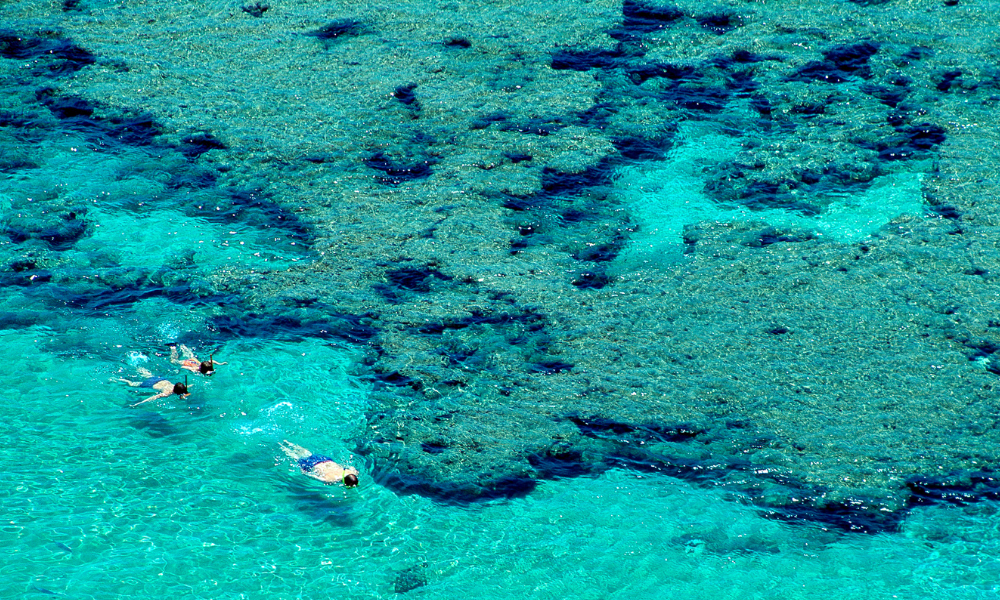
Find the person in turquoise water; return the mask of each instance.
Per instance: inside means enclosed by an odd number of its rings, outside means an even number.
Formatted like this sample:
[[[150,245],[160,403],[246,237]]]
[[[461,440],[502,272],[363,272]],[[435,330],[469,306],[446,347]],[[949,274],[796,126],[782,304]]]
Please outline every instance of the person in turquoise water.
[[[134,381],[124,378],[118,379],[131,387],[148,388],[159,391],[158,393],[132,405],[137,406],[160,398],[164,398],[174,394],[184,398],[190,396],[186,383],[172,383],[165,378],[156,376],[146,369],[140,367],[136,369],[144,379],[141,381]]]
[[[224,365],[228,363],[215,361],[211,354],[208,361],[199,361],[191,349],[184,345],[170,344],[170,362],[192,372],[207,375],[212,375],[215,371],[215,365]]]
[[[359,472],[355,468],[341,466],[330,458],[319,454],[315,454],[303,447],[283,439],[280,446],[284,453],[297,462],[303,473],[327,484],[342,482],[346,487],[352,488],[359,484],[358,476]]]

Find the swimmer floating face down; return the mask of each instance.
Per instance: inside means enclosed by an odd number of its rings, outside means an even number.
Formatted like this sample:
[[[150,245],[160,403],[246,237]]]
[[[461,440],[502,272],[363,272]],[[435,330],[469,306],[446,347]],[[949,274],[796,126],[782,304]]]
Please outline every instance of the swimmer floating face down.
[[[185,377],[185,383],[172,383],[165,378],[156,376],[146,369],[139,368],[138,371],[145,379],[141,381],[134,381],[123,378],[118,378],[123,382],[132,387],[148,388],[156,390],[158,393],[132,405],[137,406],[155,400],[173,395],[177,395],[185,398],[190,395]]]
[[[301,446],[285,440],[279,444],[283,452],[294,460],[304,474],[327,484],[342,483],[349,488],[356,487],[359,482],[357,469],[340,465],[327,456],[316,454]]]
[[[209,361],[200,361],[189,347],[182,345],[170,344],[170,362],[194,373],[199,373],[208,376],[215,374],[215,365],[225,365],[229,363],[214,360],[214,354],[210,355]]]

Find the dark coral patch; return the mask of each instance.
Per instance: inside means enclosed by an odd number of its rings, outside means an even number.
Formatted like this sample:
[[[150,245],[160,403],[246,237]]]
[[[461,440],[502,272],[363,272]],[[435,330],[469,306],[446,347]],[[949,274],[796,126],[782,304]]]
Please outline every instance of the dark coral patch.
[[[251,4],[242,5],[241,10],[253,17],[258,18],[263,17],[264,13],[270,9],[270,5],[258,1]]]
[[[367,31],[367,26],[363,21],[347,18],[335,20],[308,34],[326,42],[337,40],[341,38],[361,35]]]
[[[415,108],[420,108],[414,91],[418,84],[413,83],[399,86],[394,90],[392,96],[404,105],[411,106]]]
[[[549,448],[543,452],[533,453],[527,456],[529,462],[542,478],[549,479],[578,477],[590,474],[598,470],[592,462],[585,460],[581,452],[563,444],[559,444]]]
[[[622,14],[623,18],[621,30],[613,30],[609,33],[617,39],[619,39],[651,33],[667,26],[681,19],[684,15],[680,9],[672,5],[662,5],[641,0],[624,0],[622,7]]]
[[[624,235],[619,234],[610,241],[602,244],[594,244],[586,247],[573,255],[575,259],[583,261],[594,262],[608,262],[614,260],[625,246],[627,241]]]
[[[386,283],[375,283],[372,288],[387,301],[393,304],[399,304],[408,300],[413,293],[427,293],[432,291],[432,285],[434,281],[450,281],[452,277],[443,274],[433,267],[426,266],[422,267],[401,267],[385,271]]]
[[[716,13],[697,16],[696,20],[702,28],[718,35],[723,35],[743,25],[742,20],[739,16],[728,13]]]
[[[907,66],[914,62],[926,59],[934,55],[934,51],[930,48],[922,46],[914,46],[902,55],[899,64],[901,66]]]
[[[445,47],[449,48],[466,49],[472,46],[472,44],[467,38],[461,37],[452,37],[447,39],[443,42]]]
[[[761,94],[756,94],[750,97],[750,105],[753,110],[763,117],[770,117],[773,111],[773,105],[767,97]]]
[[[587,169],[579,173],[569,173],[546,167],[542,171],[542,190],[549,195],[570,195],[578,193],[583,190],[603,183],[606,175],[604,169],[597,167]]]
[[[443,452],[448,448],[447,444],[443,442],[438,441],[436,442],[425,442],[421,443],[421,447],[422,451],[432,454],[439,454]]]
[[[956,82],[961,83],[960,79],[962,75],[962,70],[951,70],[940,74],[935,85],[936,89],[942,92],[949,92]]]
[[[878,151],[878,157],[883,160],[890,161],[907,160],[912,159],[934,149],[946,139],[946,130],[941,126],[929,123],[897,127],[895,134],[878,142],[875,147]]]
[[[393,583],[394,591],[398,594],[402,594],[418,588],[427,585],[428,581],[426,573],[427,563],[423,563],[412,566],[397,573]]]
[[[375,371],[368,377],[373,381],[375,389],[382,389],[386,387],[410,387],[411,389],[418,390],[422,388],[422,384],[416,379],[403,375],[397,371],[381,372]]]
[[[393,185],[427,178],[432,174],[431,161],[427,160],[419,161],[408,164],[403,164],[389,157],[380,150],[365,160],[365,165],[383,174],[376,177],[382,184]]]
[[[571,280],[571,284],[580,289],[602,289],[614,280],[604,271],[600,269],[591,269],[593,270],[583,271]]]
[[[705,191],[719,202],[740,204],[751,210],[757,211],[777,208],[800,213],[806,216],[816,215],[821,211],[818,206],[799,197],[794,192],[802,183],[788,177],[779,181],[761,180],[757,179],[758,165],[744,165],[735,161],[718,167],[705,185]]]
[[[491,113],[491,114],[479,116],[471,120],[470,125],[470,129],[475,130],[480,130],[488,128],[491,124],[504,122],[508,119],[508,115],[501,113]]]
[[[844,82],[853,77],[867,79],[871,77],[871,71],[867,61],[879,50],[879,45],[871,42],[864,42],[856,44],[837,46],[823,53],[824,60],[810,62],[788,77],[788,81],[822,81],[835,84]]]
[[[908,80],[900,80],[898,84],[893,86],[888,86],[866,83],[861,86],[861,91],[876,98],[882,103],[892,108],[896,108],[906,97],[909,93]]]
[[[21,36],[9,30],[0,30],[0,57],[19,60],[30,60],[34,61],[35,76],[58,76],[72,73],[96,62],[95,56],[88,51],[59,36],[39,37]]]
[[[606,439],[611,439],[622,442],[654,441],[669,442],[680,442],[687,441],[704,433],[703,429],[691,424],[666,425],[657,423],[650,423],[640,424],[624,422],[597,416],[585,417],[577,415],[571,415],[566,418],[578,427],[579,431],[585,436]]]
[[[151,280],[129,283],[119,286],[112,285],[84,292],[76,292],[71,288],[59,286],[55,289],[55,295],[63,300],[67,306],[88,311],[99,310],[131,305],[142,300],[158,297],[165,298],[174,302],[192,305],[209,303],[214,304],[232,299],[217,295],[205,296],[187,284],[163,285]]]
[[[626,70],[630,78],[634,83],[639,84],[651,79],[665,79],[678,82],[691,82],[696,80],[701,77],[701,73],[693,66],[659,62],[657,63],[648,63],[631,66]]]
[[[218,179],[218,174],[215,170],[201,169],[183,169],[172,173],[170,179],[167,183],[168,189],[207,189],[215,187]]]
[[[78,97],[57,95],[50,87],[37,92],[36,97],[44,105],[67,127],[84,135],[90,141],[103,148],[114,150],[120,146],[143,147],[153,145],[163,130],[148,113],[104,110],[105,115],[99,118],[94,116],[97,106],[84,99]]]
[[[569,371],[573,368],[572,364],[563,361],[555,360],[542,360],[531,365],[531,371],[547,375],[556,374]]]
[[[460,330],[479,325],[505,325],[516,324],[541,326],[541,316],[530,312],[522,313],[503,313],[485,314],[474,310],[471,316],[458,319],[421,325],[415,329],[420,333],[426,335],[440,335],[446,331],[453,330]]]
[[[182,139],[178,149],[186,157],[190,159],[194,159],[211,150],[224,149],[228,147],[209,133],[202,132],[187,136]]]
[[[537,488],[538,480],[530,475],[512,475],[496,477],[470,475],[465,479],[433,479],[408,473],[388,465],[383,466],[376,464],[376,468],[372,475],[376,482],[401,494],[418,494],[446,504],[466,505],[471,503],[503,498],[518,498],[525,497]],[[367,448],[359,448],[362,454],[367,453]],[[376,438],[374,442],[382,441]]]
[[[531,161],[534,157],[530,154],[517,152],[504,152],[504,156],[513,163],[516,164],[527,161]]]
[[[941,217],[946,219],[957,220],[961,218],[962,214],[960,210],[954,206],[949,204],[945,204],[943,205],[931,205],[930,209]]]
[[[587,71],[593,69],[607,69],[619,66],[624,55],[620,50],[564,50],[555,51],[551,56],[550,65],[552,69],[561,70]]]
[[[686,85],[682,84],[664,93],[664,98],[679,108],[701,112],[712,113],[720,111],[724,108],[731,96],[731,92],[723,87]]]
[[[46,210],[35,212],[19,213],[6,219],[2,227],[2,231],[13,243],[21,243],[31,239],[45,241],[53,250],[66,250],[89,232],[89,223],[83,217],[86,213],[86,208],[80,208],[78,212],[74,210],[63,212],[53,212]]]
[[[287,315],[270,315],[254,313],[236,315],[218,315],[211,318],[209,327],[216,335],[234,339],[245,338],[271,338],[295,341],[307,338],[330,339],[338,339],[353,343],[368,343],[379,333],[373,325],[372,315],[360,315],[340,314],[326,315],[319,319],[300,318]]]
[[[211,221],[229,224],[240,223],[260,229],[271,229],[284,232],[288,238],[298,244],[307,245],[311,239],[311,228],[299,219],[296,214],[273,200],[268,192],[258,189],[240,189],[230,188],[222,190],[223,194],[219,198],[218,204],[213,206],[208,204],[192,205],[187,206],[190,213],[207,219]]]
[[[418,268],[410,267],[405,267],[386,271],[386,277],[390,284],[399,289],[416,292],[426,292],[430,291],[430,281],[436,279],[444,281],[452,280],[452,278],[439,272],[435,269],[427,267]]]
[[[1000,500],[1000,475],[990,470],[984,470],[976,472],[963,474],[957,473],[948,477],[932,476],[923,476],[910,478],[906,484],[912,494],[908,503],[912,506],[941,503],[964,505],[983,500]]]

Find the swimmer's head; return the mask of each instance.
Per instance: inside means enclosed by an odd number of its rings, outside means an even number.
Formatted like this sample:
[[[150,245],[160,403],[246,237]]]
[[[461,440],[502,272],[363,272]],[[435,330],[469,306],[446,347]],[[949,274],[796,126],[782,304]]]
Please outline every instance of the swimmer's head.
[[[188,388],[186,384],[176,383],[173,388],[173,393],[180,396],[188,394]]]
[[[343,480],[345,487],[351,488],[357,486],[359,483],[358,476],[352,473],[349,473],[344,476]]]
[[[201,361],[199,368],[199,372],[205,375],[210,375],[214,373],[214,366],[213,362],[209,361]]]

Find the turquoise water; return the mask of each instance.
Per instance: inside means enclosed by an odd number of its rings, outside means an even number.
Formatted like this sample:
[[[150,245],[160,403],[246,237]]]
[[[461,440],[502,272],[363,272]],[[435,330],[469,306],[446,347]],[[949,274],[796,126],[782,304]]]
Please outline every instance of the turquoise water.
[[[465,296],[414,297],[448,281],[503,279],[518,270],[561,278],[530,285],[530,311],[545,293],[575,305],[565,280],[579,270],[578,247],[612,246],[605,235],[628,222],[630,235],[607,261],[611,276],[657,266],[685,266],[684,228],[699,224],[763,224],[845,247],[872,239],[897,220],[933,218],[923,190],[939,157],[905,161],[848,186],[794,190],[819,209],[815,214],[722,201],[707,192],[707,168],[740,158],[748,146],[732,130],[757,127],[753,111],[671,113],[586,124],[577,113],[613,97],[614,76],[551,68],[552,49],[590,45],[611,52],[607,29],[621,21],[622,4],[526,5],[498,13],[490,3],[347,7],[308,2],[269,6],[263,17],[227,2],[116,6],[83,0],[57,6],[27,1],[0,5],[2,24],[45,40],[72,39],[95,53],[94,61],[55,75],[48,66],[65,48],[26,56],[4,28],[0,122],[0,259],[0,358],[6,366],[0,401],[0,598],[465,598],[614,599],[703,598],[996,598],[1000,589],[1000,501],[912,506],[894,529],[862,535],[809,519],[778,519],[741,491],[621,466],[578,477],[542,479],[527,493],[475,503],[398,492],[364,445],[420,442],[372,438],[370,418],[394,390],[371,371],[374,353],[425,358],[399,342],[374,350],[362,340],[255,323],[327,309],[334,317],[409,310],[398,329],[448,321],[447,308],[482,301]],[[617,153],[613,142],[640,131],[652,140],[659,121],[678,120],[668,151],[653,157],[613,162],[598,184],[548,202],[564,211],[559,217],[464,199],[474,193],[515,204],[539,189],[548,169],[577,176]],[[53,116],[40,91],[51,85],[67,98],[84,98],[117,119],[116,109],[149,110],[159,129],[154,141],[116,144],[116,135]],[[179,381],[166,344],[178,340],[225,363],[212,378],[186,375],[193,394],[131,407],[145,395],[117,380],[138,377],[139,367]],[[277,448],[285,438],[359,468],[363,481],[357,489],[326,487],[304,476]],[[913,23],[941,7],[912,3],[867,9],[851,5],[833,37],[849,43],[866,19],[890,22],[893,9]],[[427,373],[452,360],[504,371],[457,334]],[[972,72],[958,51],[918,31],[899,44],[934,44],[944,64]],[[387,291],[386,271],[401,264],[438,273]],[[809,3],[788,9],[805,37],[786,40],[787,48],[814,45]],[[644,41],[658,61],[691,44],[657,31]],[[344,17],[361,19],[342,39],[316,40],[318,27]],[[524,353],[559,358],[557,340],[532,338]],[[184,138],[200,130],[219,135],[218,146],[192,151]],[[690,19],[700,47],[733,51]],[[60,243],[50,231],[85,221],[85,234]],[[959,131],[965,119],[949,98],[939,109]],[[534,321],[526,320],[505,333],[516,346]],[[516,406],[496,413],[512,430],[520,426]],[[529,240],[514,267],[511,238]],[[763,14],[745,24],[773,34]],[[416,103],[409,102],[405,84],[419,80]],[[484,432],[483,445],[514,443]],[[398,162],[388,166],[374,159],[376,149]],[[489,292],[502,301],[514,289]],[[843,127],[834,117],[819,129]]]
[[[806,216],[778,209],[753,211],[741,206],[729,206],[715,202],[705,193],[703,169],[718,162],[735,159],[740,149],[737,140],[720,132],[719,127],[711,123],[685,123],[680,126],[679,139],[664,161],[619,169],[616,185],[637,217],[639,229],[628,249],[619,256],[617,267],[625,270],[650,263],[673,263],[682,259],[684,251],[683,234],[685,225],[700,222],[735,223],[763,223],[778,228],[811,231],[820,238],[844,242],[858,242],[873,234],[892,220],[904,215],[920,216],[926,213],[922,191],[923,172],[894,173],[876,177],[864,191],[809,195],[811,201],[823,204],[824,212],[815,216]]]
[[[4,597],[140,598],[179,594],[191,597],[256,598],[396,597],[400,575],[408,573],[423,585],[405,593],[425,598],[451,598],[477,594],[503,598],[717,598],[868,598],[987,598],[996,593],[1000,562],[1000,524],[995,503],[916,509],[896,534],[851,535],[808,524],[790,524],[767,519],[735,495],[703,489],[669,477],[615,469],[598,477],[543,482],[529,497],[464,506],[441,505],[417,495],[400,496],[367,479],[356,490],[322,486],[299,475],[277,449],[279,439],[293,439],[367,471],[366,461],[352,454],[347,440],[364,428],[365,388],[352,374],[354,355],[350,350],[318,343],[233,343],[222,348],[215,357],[228,362],[213,379],[193,381],[191,399],[168,398],[146,408],[126,407],[142,394],[108,379],[129,372],[131,363],[163,368],[163,352],[135,354],[107,343],[118,362],[56,351],[64,344],[50,328],[3,330],[3,359],[8,368],[2,451],[3,521],[0,533],[4,556],[0,589]]]

